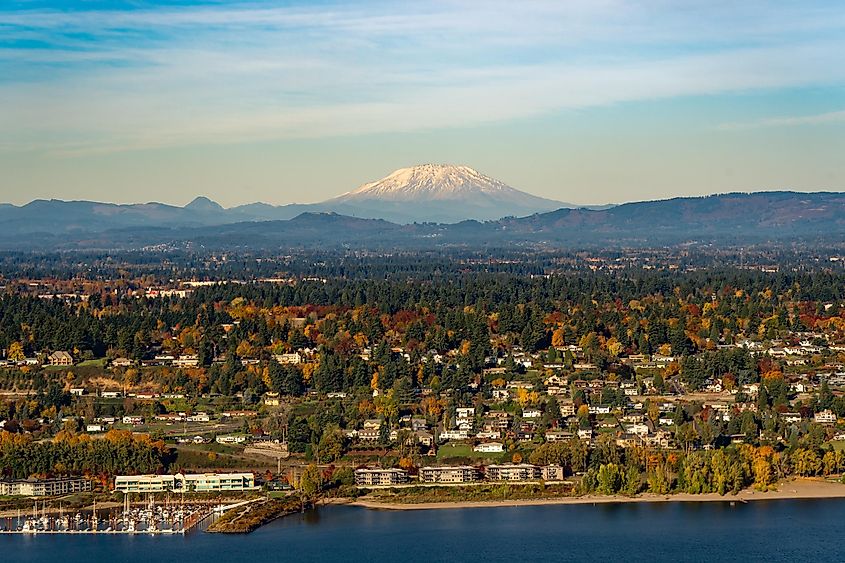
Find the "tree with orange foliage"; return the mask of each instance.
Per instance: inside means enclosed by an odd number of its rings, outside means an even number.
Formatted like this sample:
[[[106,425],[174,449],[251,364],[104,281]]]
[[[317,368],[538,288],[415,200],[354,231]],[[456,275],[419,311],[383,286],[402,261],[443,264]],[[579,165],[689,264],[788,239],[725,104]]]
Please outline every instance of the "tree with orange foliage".
[[[420,402],[423,413],[430,417],[438,419],[443,411],[443,404],[434,396],[427,396]]]

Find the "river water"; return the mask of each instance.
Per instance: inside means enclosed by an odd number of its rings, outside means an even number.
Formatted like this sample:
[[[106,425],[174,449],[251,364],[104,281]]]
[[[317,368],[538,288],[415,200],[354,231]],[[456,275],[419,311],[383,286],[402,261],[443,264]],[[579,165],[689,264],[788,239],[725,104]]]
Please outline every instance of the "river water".
[[[535,561],[845,561],[845,549],[840,542],[845,528],[845,499],[826,500],[774,500],[732,505],[726,502],[622,504],[451,509],[411,511],[370,510],[358,507],[328,506],[307,513],[286,517],[245,536],[214,535],[199,531],[180,537],[42,535],[38,536],[0,535],[0,561],[65,563],[144,562],[156,563],[189,562],[342,561],[346,562]]]

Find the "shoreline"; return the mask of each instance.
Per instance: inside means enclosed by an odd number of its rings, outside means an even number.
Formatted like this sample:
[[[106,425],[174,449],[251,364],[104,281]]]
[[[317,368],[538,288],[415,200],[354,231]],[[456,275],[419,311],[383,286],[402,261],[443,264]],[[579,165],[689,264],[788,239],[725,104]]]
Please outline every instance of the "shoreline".
[[[771,500],[801,500],[845,498],[845,484],[833,483],[821,480],[802,478],[779,483],[776,490],[762,492],[751,489],[746,489],[735,495],[727,494],[723,496],[716,493],[693,494],[687,493],[679,493],[664,495],[645,493],[632,497],[617,495],[589,495],[562,498],[474,501],[453,501],[418,503],[394,503],[369,500],[355,500],[347,505],[377,510],[421,510],[508,507],[559,505],[612,504],[643,503],[692,502],[738,502],[742,503]]]

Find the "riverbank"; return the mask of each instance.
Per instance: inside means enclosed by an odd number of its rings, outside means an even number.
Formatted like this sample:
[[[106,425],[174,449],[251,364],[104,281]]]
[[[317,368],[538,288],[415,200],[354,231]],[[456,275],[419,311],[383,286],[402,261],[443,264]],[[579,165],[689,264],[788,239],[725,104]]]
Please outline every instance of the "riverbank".
[[[779,483],[777,490],[762,492],[751,489],[744,490],[736,495],[727,494],[723,496],[716,493],[696,494],[681,493],[666,495],[657,495],[646,493],[632,497],[619,495],[589,495],[568,497],[486,501],[403,503],[394,503],[363,499],[359,499],[348,504],[373,509],[400,510],[416,510],[531,506],[627,503],[690,502],[746,502],[766,500],[845,498],[845,485],[816,479],[795,479]]]

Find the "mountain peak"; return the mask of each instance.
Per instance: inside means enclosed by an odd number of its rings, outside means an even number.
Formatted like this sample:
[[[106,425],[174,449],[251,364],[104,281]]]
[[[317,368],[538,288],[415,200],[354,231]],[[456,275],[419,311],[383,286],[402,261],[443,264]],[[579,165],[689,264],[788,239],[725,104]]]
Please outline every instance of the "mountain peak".
[[[355,190],[339,196],[335,201],[348,201],[366,199],[374,199],[392,201],[400,201],[463,200],[469,198],[519,199],[535,197],[515,189],[498,180],[485,175],[468,166],[445,164],[423,164],[411,167],[398,169],[382,179],[362,185]]]
[[[199,196],[185,206],[185,209],[202,212],[215,212],[225,210],[222,206],[205,196]]]

